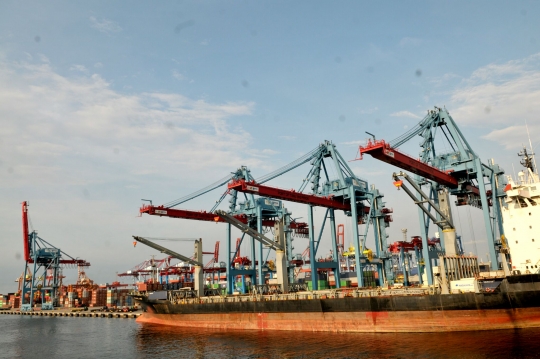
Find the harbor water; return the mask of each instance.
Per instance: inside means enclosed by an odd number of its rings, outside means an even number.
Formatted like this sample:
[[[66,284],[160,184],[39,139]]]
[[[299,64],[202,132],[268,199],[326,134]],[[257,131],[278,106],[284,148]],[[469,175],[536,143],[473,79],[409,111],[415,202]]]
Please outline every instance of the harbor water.
[[[133,319],[116,319],[15,316],[0,316],[0,358],[198,358],[354,358],[540,358],[540,328],[530,329],[479,332],[408,334],[322,333],[300,332],[226,331],[212,331],[139,324]]]

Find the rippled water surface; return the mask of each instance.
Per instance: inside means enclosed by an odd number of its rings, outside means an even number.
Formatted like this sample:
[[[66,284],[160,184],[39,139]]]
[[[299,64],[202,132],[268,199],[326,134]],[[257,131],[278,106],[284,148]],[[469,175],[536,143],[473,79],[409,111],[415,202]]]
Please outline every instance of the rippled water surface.
[[[137,323],[132,319],[39,317],[2,315],[0,319],[0,358],[202,358],[490,358],[540,358],[540,329],[514,330],[441,334],[355,334],[241,331],[214,331],[176,328]]]

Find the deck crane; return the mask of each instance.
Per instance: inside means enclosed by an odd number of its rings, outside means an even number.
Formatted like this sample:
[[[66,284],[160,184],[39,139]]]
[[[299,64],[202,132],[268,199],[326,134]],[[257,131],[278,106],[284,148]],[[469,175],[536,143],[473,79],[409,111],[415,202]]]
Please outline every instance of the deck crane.
[[[391,164],[415,174],[414,181],[418,187],[425,185],[429,187],[426,198],[420,198],[414,197],[417,204],[428,199],[432,202],[429,207],[439,206],[442,198],[448,193],[457,197],[456,205],[470,205],[482,209],[484,218],[492,269],[498,269],[496,230],[502,235],[503,231],[501,217],[501,204],[500,200],[504,195],[504,171],[491,160],[489,164],[482,163],[479,157],[473,150],[446,109],[435,107],[413,128],[406,133],[389,142],[378,140],[369,140],[365,146],[359,146],[360,160],[364,154],[369,154],[378,159]],[[430,220],[436,223],[441,221],[440,212],[433,216],[428,215],[425,210],[419,207],[419,214],[424,256],[426,260],[426,269],[429,285],[433,284],[433,276],[431,259],[438,259],[434,256],[429,256],[427,242]],[[398,147],[419,135],[422,139],[421,143],[420,158],[416,159],[401,152]],[[441,152],[435,149],[436,139],[443,137],[451,148],[451,152]],[[402,183],[394,177],[398,189]],[[443,250],[449,250],[442,241]]]
[[[166,254],[192,265],[195,267],[194,274],[194,288],[198,295],[202,295],[204,290],[203,270],[202,269],[203,265],[202,260],[202,240],[195,240],[195,259],[192,259],[155,243],[143,237],[137,236],[132,236],[135,240],[159,251]]]
[[[58,291],[61,284],[62,275],[61,270],[61,266],[76,266],[79,268],[90,266],[90,263],[84,260],[72,257],[38,236],[37,231],[33,230],[30,233],[28,222],[28,201],[22,202],[22,217],[23,239],[25,266],[23,274],[21,311],[31,311],[36,294],[39,294],[42,310],[50,310],[59,305],[58,300]]]
[[[364,248],[370,222],[374,225],[375,244],[378,261],[379,278],[385,278],[383,273],[388,274],[387,281],[392,282],[390,257],[387,250],[385,229],[391,221],[391,209],[385,208],[382,198],[382,194],[373,186],[369,187],[367,181],[361,179],[355,175],[331,141],[325,141],[315,149],[302,158],[286,166],[256,180],[251,175],[247,168],[242,167],[227,186],[232,193],[242,192],[252,195],[258,195],[265,200],[282,200],[305,204],[308,206],[308,220],[310,251],[310,263],[312,273],[317,273],[318,266],[331,267],[336,271],[336,283],[339,283],[339,262],[336,238],[335,210],[343,210],[345,214],[354,218],[352,228],[354,242],[357,248]],[[310,162],[311,167],[299,190],[286,190],[262,184],[272,179],[284,174],[306,162]],[[315,259],[327,218],[329,219],[332,242],[333,263],[326,262],[321,264]],[[326,208],[325,220],[321,226],[317,240],[315,236],[313,217],[313,206],[320,206]],[[359,286],[363,286],[363,279],[362,268],[367,259],[357,255],[356,262],[356,268]],[[329,179],[327,166],[332,166],[338,177],[333,179]],[[359,233],[358,224],[366,224],[363,235]],[[310,182],[311,184],[311,193],[303,193]],[[289,253],[287,258],[291,263],[292,257]],[[329,160],[332,164],[326,165],[325,159]],[[314,279],[313,288],[318,289]]]

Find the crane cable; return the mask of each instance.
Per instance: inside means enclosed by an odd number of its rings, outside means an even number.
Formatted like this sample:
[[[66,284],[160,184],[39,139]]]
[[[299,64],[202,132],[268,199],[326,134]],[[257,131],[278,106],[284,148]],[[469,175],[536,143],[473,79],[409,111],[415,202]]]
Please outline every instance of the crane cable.
[[[260,184],[264,183],[299,166],[307,162],[317,155],[321,150],[321,146],[318,147],[299,158],[286,165],[279,168],[257,179],[256,182]]]
[[[175,200],[164,204],[164,207],[171,208],[176,206],[187,201],[195,198],[210,191],[219,187],[229,182],[229,181],[234,175],[231,173],[219,180],[193,193]]]

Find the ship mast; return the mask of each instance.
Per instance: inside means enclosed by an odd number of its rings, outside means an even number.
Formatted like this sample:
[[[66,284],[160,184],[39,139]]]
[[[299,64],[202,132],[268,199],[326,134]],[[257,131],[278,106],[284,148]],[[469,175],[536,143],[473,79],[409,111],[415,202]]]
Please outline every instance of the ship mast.
[[[531,171],[537,175],[538,175],[538,167],[537,167],[535,158],[534,149],[532,145],[532,144],[529,131],[528,129],[528,125],[526,123],[526,127],[530,146],[532,159],[532,164],[534,164],[534,168],[535,169],[531,168]]]

